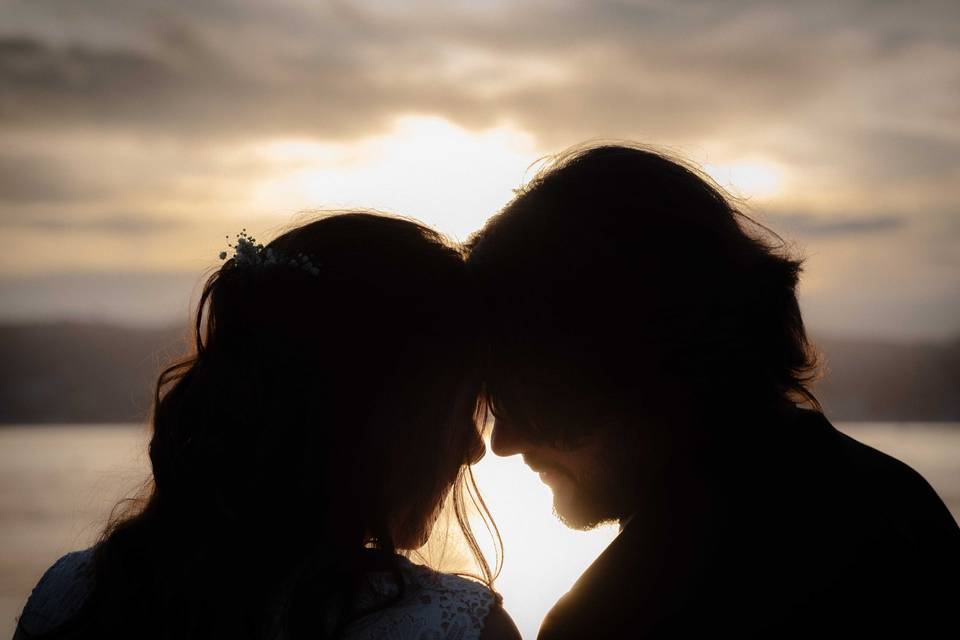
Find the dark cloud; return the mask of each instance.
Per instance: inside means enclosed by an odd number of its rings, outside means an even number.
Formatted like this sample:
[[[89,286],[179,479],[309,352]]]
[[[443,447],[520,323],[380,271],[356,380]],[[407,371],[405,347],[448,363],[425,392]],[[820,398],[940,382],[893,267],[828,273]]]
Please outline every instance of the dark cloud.
[[[137,235],[154,233],[160,231],[172,231],[186,227],[185,222],[167,217],[150,216],[139,212],[134,214],[112,214],[88,216],[80,216],[67,214],[31,213],[14,217],[10,215],[5,215],[0,227],[27,229],[56,232],[76,231],[110,235]]]
[[[673,145],[700,145],[706,140],[736,141],[743,149],[816,168],[825,166],[867,187],[871,180],[905,180],[950,171],[958,165],[960,145],[954,126],[960,110],[960,3],[929,0],[913,3],[815,0],[803,3],[718,0],[631,2],[385,2],[357,0],[328,3],[178,0],[158,6],[145,0],[12,2],[0,31],[0,131],[62,128],[128,132],[194,141],[202,138],[247,140],[267,136],[302,136],[343,141],[379,132],[401,113],[435,114],[475,129],[510,121],[536,136],[542,148],[554,150],[593,137],[625,137]],[[28,198],[54,179],[18,180],[6,198]],[[48,194],[74,189],[59,178]]]
[[[905,216],[888,215],[858,216],[797,213],[781,213],[771,215],[764,221],[775,230],[789,236],[795,235],[803,237],[837,237],[885,232],[901,229],[909,223]]]
[[[196,272],[157,272],[137,270],[107,272],[79,271],[64,274],[0,275],[0,319],[5,321],[50,317],[86,320],[117,320],[139,324],[161,326],[184,322],[189,316],[191,292],[195,293],[202,279]]]
[[[382,8],[381,3],[337,2],[323,7],[281,2],[267,10],[247,2],[225,4],[208,0],[177,4],[159,17],[137,2],[122,10],[113,2],[92,2],[68,10],[79,16],[100,17],[131,37],[105,36],[91,27],[76,28],[75,43],[53,44],[35,29],[0,48],[0,106],[9,121],[95,123],[100,126],[144,128],[184,135],[271,135],[304,134],[337,139],[371,132],[402,111],[435,113],[469,126],[485,126],[506,118],[519,123],[553,147],[595,135],[636,135],[687,141],[719,132],[743,131],[797,116],[858,76],[874,73],[878,84],[889,83],[884,64],[918,41],[941,41],[949,35],[941,23],[958,12],[946,4],[922,3],[911,13],[878,3],[807,3],[649,2],[512,3],[485,10],[444,3],[416,3],[406,10]]]
[[[859,153],[848,154],[845,172],[853,178],[864,181],[875,180],[902,180],[925,176],[948,176],[960,170],[960,140],[936,132],[924,131],[906,131],[875,126],[867,128],[852,126],[843,131],[838,131],[836,139]]]
[[[0,149],[0,204],[13,205],[27,205],[39,203],[54,203],[75,202],[92,198],[104,194],[103,190],[81,180],[61,159],[21,149]]]
[[[163,129],[178,121],[190,125],[193,114],[207,122],[215,113],[217,104],[226,104],[237,94],[236,81],[226,70],[201,59],[179,64],[175,61],[158,57],[148,52],[125,49],[102,49],[87,45],[56,46],[28,37],[0,39],[0,117],[10,126],[90,126],[150,129]],[[191,128],[184,125],[184,133]]]

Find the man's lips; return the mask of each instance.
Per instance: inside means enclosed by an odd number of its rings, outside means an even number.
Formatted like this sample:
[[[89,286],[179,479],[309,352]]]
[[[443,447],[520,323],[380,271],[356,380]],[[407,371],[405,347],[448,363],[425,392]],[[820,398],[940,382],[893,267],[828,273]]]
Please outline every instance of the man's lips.
[[[547,465],[543,465],[529,459],[525,456],[523,456],[524,462],[531,470],[537,473],[546,472],[548,469]]]
[[[565,477],[570,478],[571,474],[565,469],[557,465],[546,464],[536,461],[528,460],[525,456],[524,461],[531,470],[540,475],[541,479],[545,479],[551,477]]]

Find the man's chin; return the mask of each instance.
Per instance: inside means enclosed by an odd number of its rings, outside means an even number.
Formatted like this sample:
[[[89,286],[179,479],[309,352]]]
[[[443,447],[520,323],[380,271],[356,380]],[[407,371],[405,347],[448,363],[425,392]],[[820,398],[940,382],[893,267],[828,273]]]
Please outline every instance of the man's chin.
[[[586,531],[591,530],[601,525],[613,522],[617,519],[609,513],[594,501],[589,500],[579,496],[569,496],[554,490],[553,510],[557,518],[567,527],[575,530]]]

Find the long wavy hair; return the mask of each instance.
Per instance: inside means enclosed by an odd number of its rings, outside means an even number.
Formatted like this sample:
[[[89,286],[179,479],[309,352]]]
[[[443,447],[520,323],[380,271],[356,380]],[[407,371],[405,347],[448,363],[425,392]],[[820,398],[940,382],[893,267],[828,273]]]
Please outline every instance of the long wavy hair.
[[[252,638],[275,633],[279,624],[286,637],[335,637],[359,614],[352,596],[368,570],[393,572],[402,590],[394,553],[421,545],[440,504],[447,496],[486,584],[495,578],[467,523],[468,506],[474,502],[489,519],[468,467],[482,455],[478,329],[469,279],[460,251],[432,230],[409,220],[358,211],[326,216],[285,232],[266,246],[277,256],[308,260],[311,268],[286,264],[254,266],[230,258],[206,281],[196,315],[192,355],[164,369],[157,383],[149,454],[153,473],[147,497],[134,510],[114,520],[95,549],[93,595],[80,621],[101,636],[152,638]]]

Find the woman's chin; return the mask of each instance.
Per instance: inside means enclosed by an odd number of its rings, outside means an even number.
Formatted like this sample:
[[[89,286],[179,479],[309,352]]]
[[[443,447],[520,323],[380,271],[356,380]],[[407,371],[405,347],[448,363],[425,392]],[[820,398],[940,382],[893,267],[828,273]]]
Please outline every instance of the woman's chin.
[[[401,550],[414,551],[422,548],[428,542],[437,519],[436,513],[424,522],[415,523],[409,523],[394,534],[394,542],[397,549]]]
[[[418,550],[425,546],[429,540],[430,536],[430,530],[420,531],[422,532],[408,534],[396,540],[396,546],[399,550],[412,551]]]

